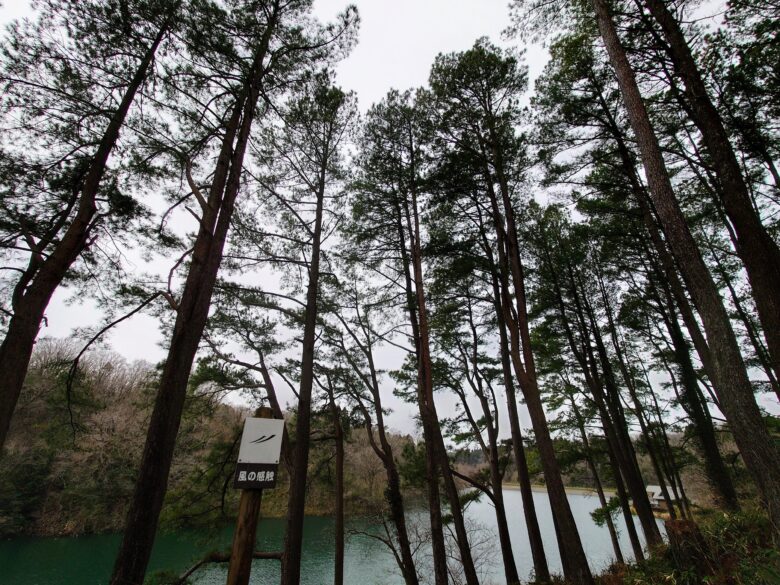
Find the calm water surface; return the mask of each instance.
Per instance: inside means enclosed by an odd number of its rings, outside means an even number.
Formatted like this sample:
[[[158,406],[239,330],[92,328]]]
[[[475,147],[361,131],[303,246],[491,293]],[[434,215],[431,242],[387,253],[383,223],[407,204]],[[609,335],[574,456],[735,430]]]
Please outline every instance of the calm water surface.
[[[0,585],[106,585],[120,540],[119,535],[98,535],[73,538],[17,538],[0,541]],[[210,531],[185,531],[158,536],[151,561],[149,574],[163,569],[181,573],[210,551],[226,549],[231,544],[232,528]],[[372,585],[402,585],[394,560],[382,543],[370,537],[356,534],[347,538],[345,558],[345,582],[349,584]],[[333,581],[333,524],[330,518],[308,517],[305,522],[302,585],[324,585]],[[595,525],[589,514],[600,505],[596,496],[571,494],[569,498],[587,555],[595,572],[604,568],[612,561],[613,552],[607,530]],[[495,512],[487,498],[468,507],[467,516],[470,524],[479,528],[478,538],[487,542],[476,555],[481,559],[484,585],[503,582],[502,562],[497,538],[490,536],[495,533]],[[506,489],[505,494],[515,557],[521,574],[528,576],[532,568],[528,538],[525,530],[520,492]],[[551,570],[561,572],[547,493],[535,492],[534,497]],[[265,551],[281,550],[285,523],[282,519],[268,518],[260,521],[257,549]],[[251,584],[256,585],[277,585],[280,579],[279,562],[274,560],[254,560]],[[222,585],[225,581],[227,565],[206,565],[192,578],[195,585]],[[379,529],[364,520],[351,519],[346,527],[356,532],[373,532]],[[623,554],[630,558],[630,546],[621,516],[618,524]]]

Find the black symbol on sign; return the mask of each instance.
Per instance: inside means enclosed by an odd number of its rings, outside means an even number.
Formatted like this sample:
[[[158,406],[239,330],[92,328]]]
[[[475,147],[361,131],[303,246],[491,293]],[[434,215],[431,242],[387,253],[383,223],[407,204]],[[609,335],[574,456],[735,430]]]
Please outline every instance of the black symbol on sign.
[[[253,443],[258,444],[266,442],[270,440],[275,437],[275,434],[271,434],[273,435],[267,436],[264,435],[250,442]]]

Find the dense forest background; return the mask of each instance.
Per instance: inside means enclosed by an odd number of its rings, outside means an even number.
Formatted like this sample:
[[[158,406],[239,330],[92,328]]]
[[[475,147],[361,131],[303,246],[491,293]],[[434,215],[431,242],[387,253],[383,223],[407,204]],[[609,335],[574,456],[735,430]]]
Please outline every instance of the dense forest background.
[[[263,504],[287,517],[284,550],[279,553],[283,585],[300,583],[304,514],[324,511],[336,517],[334,584],[343,584],[344,515],[350,512],[376,515],[406,585],[480,582],[464,509],[477,496],[488,499],[496,512],[496,542],[507,583],[520,583],[502,491],[512,478],[521,493],[536,583],[553,583],[532,497],[534,483],[546,487],[566,583],[770,583],[779,566],[776,544],[780,534],[780,302],[778,81],[780,8],[775,0],[733,0],[724,5],[658,0],[520,0],[512,2],[503,46],[481,37],[468,50],[438,55],[424,88],[392,90],[361,116],[355,93],[336,84],[335,68],[359,41],[359,13],[352,5],[326,24],[317,19],[308,0],[40,0],[33,17],[12,23],[0,46],[0,311],[4,337],[0,349],[0,530],[5,534],[123,530],[111,585],[141,585],[158,529],[231,517],[238,495],[228,488],[242,418],[261,404],[287,423],[282,452],[285,485]],[[605,576],[593,576],[567,496],[567,483],[591,485],[600,498],[599,522],[609,531],[616,563]],[[131,364],[99,347],[106,332],[141,313],[155,317],[165,335],[165,359],[158,365]],[[53,294],[64,287],[99,307],[104,321],[64,342],[39,338]],[[389,396],[411,404],[419,428],[415,438],[394,434]],[[522,46],[544,41],[551,58],[531,88]],[[424,561],[407,512],[422,507],[426,518]],[[646,486],[658,483],[667,520],[663,537]],[[635,564],[629,567],[616,535],[615,519],[623,515]],[[388,351],[403,357],[385,364]]]

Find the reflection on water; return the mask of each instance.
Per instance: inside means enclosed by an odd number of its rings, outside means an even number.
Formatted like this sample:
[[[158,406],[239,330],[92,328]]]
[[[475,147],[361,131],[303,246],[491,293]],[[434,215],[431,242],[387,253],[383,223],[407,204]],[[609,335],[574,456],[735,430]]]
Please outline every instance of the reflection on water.
[[[4,585],[106,585],[119,541],[119,535],[99,535],[74,538],[17,538],[0,542],[0,582]],[[210,550],[225,550],[230,545],[232,529],[227,528],[210,532],[183,532],[159,535],[150,564],[150,572],[166,569],[180,574]],[[361,534],[348,537],[345,554],[345,582],[350,584],[383,585],[403,584],[392,556],[380,541]],[[302,585],[317,585],[332,582],[333,568],[333,524],[330,518],[308,517],[305,523]],[[569,498],[587,555],[595,572],[611,563],[613,553],[607,529],[596,526],[589,513],[600,505],[596,496],[571,494]],[[505,497],[515,557],[521,575],[530,576],[532,565],[519,490],[505,490]],[[548,500],[545,492],[536,492],[534,498],[551,570],[559,572],[561,568]],[[268,551],[281,550],[285,523],[281,518],[261,519],[258,537],[258,550]],[[485,584],[502,582],[502,562],[497,538],[488,538],[491,545],[483,550]],[[277,585],[280,578],[279,562],[275,560],[255,560],[253,566],[251,585]],[[472,524],[482,526],[485,531],[495,531],[494,511],[487,498],[469,506],[467,517]],[[194,585],[216,585],[225,583],[227,565],[211,565],[203,568],[193,578]],[[365,520],[351,519],[347,527],[355,532],[375,532],[378,528]],[[622,517],[618,521],[623,552],[628,559],[632,556]]]

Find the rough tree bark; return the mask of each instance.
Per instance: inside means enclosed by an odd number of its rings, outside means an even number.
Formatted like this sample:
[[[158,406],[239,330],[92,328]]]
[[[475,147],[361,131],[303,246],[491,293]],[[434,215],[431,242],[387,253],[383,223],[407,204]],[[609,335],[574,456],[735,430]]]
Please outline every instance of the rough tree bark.
[[[36,339],[47,307],[54,293],[77,258],[91,243],[90,237],[97,209],[96,201],[108,160],[119,138],[120,132],[137,93],[147,76],[151,64],[159,46],[169,30],[170,21],[166,20],[138,65],[117,109],[112,115],[90,164],[81,187],[75,216],[62,237],[44,259],[39,252],[33,251],[27,268],[14,289],[12,301],[13,315],[9,321],[6,335],[0,348],[0,452],[4,444],[10,424],[26,375]]]
[[[327,160],[323,159],[319,174],[317,186],[315,219],[312,234],[312,246],[308,272],[309,281],[307,287],[297,412],[295,439],[292,449],[292,461],[288,499],[287,526],[282,567],[282,585],[297,585],[300,581],[306,489],[310,443],[312,394],[314,375],[315,346],[317,330],[318,296],[320,275],[321,245],[326,179]]]
[[[519,253],[519,239],[510,194],[508,180],[504,173],[503,155],[499,147],[493,147],[492,153],[501,196],[501,207],[490,174],[486,174],[487,190],[497,242],[499,257],[499,266],[508,267],[508,273],[500,281],[503,319],[509,331],[510,356],[516,378],[526,401],[540,456],[556,528],[556,533],[565,576],[576,585],[591,585],[593,580],[576,525],[571,511],[546,418],[536,377],[535,365],[531,345],[522,264]],[[510,278],[514,289],[514,295],[510,294],[508,282]]]
[[[606,0],[592,0],[600,32],[611,63],[615,71],[631,125],[634,130],[645,171],[651,196],[667,239],[703,322],[711,354],[714,380],[718,383],[719,401],[747,467],[753,476],[766,503],[776,536],[780,536],[780,455],[767,429],[755,400],[753,392],[734,332],[716,286],[691,233],[674,193],[666,166],[632,69],[618,35]]]
[[[177,316],[148,429],[138,477],[127,517],[125,529],[110,581],[111,585],[142,585],[151,552],[165,493],[191,369],[207,319],[212,294],[239,189],[244,157],[259,94],[259,85],[263,70],[263,64],[278,15],[278,3],[260,42],[243,89],[237,98],[226,127],[216,168],[193,251],[191,265],[177,310]]]
[[[413,188],[410,193],[411,199],[406,210],[407,228],[409,232],[419,340],[418,346],[418,384],[423,393],[421,407],[422,423],[428,427],[433,444],[431,445],[442,480],[450,507],[462,567],[467,585],[480,585],[472,557],[458,491],[450,466],[446,448],[439,424],[433,392],[432,363],[430,352],[429,330],[422,267],[422,249],[421,245],[417,194]]]
[[[662,0],[642,0],[659,25],[667,43],[666,48],[676,72],[682,79],[694,122],[700,131],[703,142],[712,160],[712,167],[722,187],[722,203],[736,234],[735,244],[737,253],[744,263],[763,330],[775,375],[780,371],[780,249],[763,225],[754,207],[736,155],[730,142],[719,112],[711,100],[693,55],[677,20]]]

